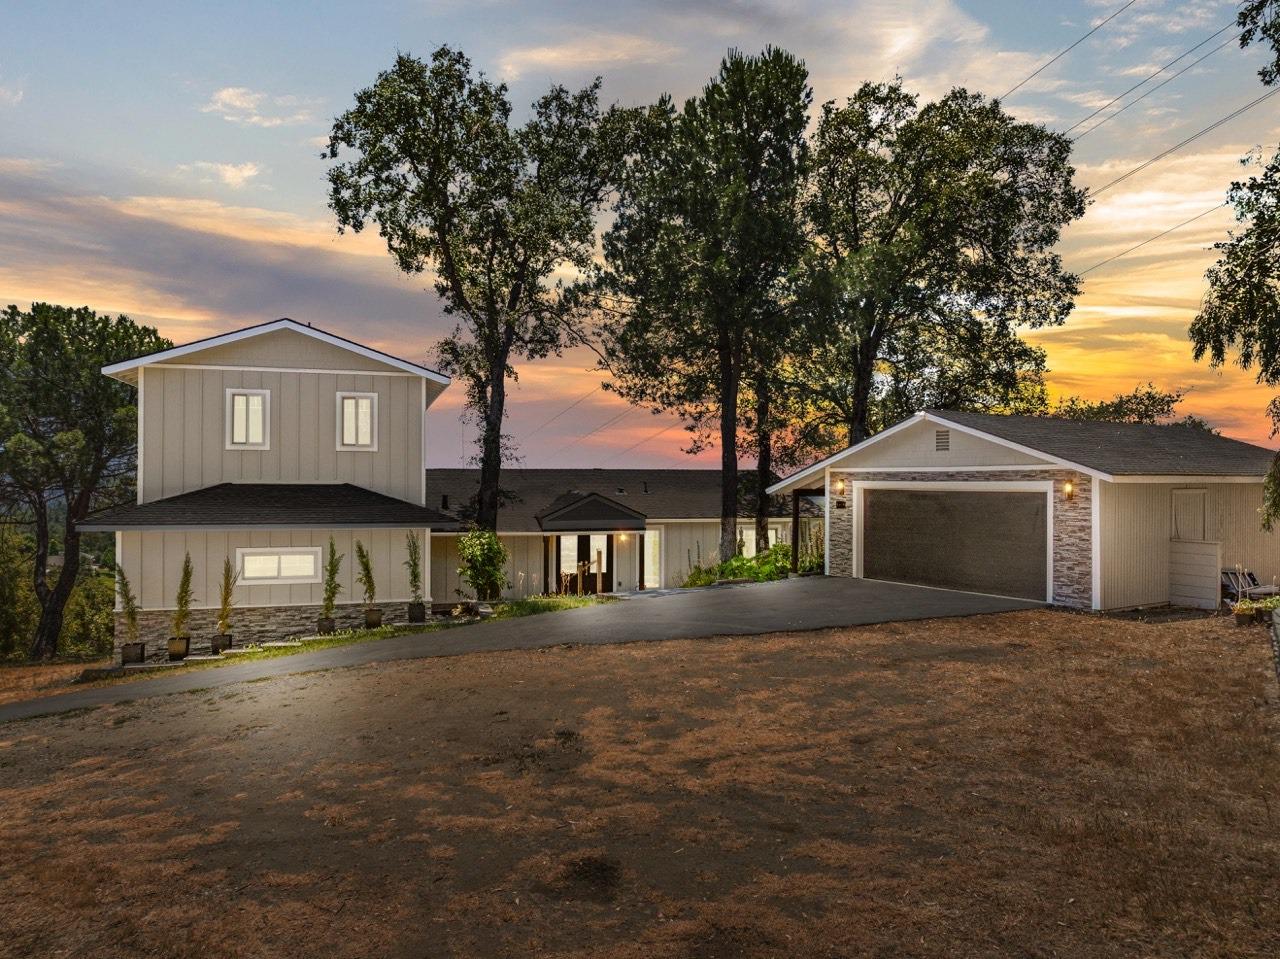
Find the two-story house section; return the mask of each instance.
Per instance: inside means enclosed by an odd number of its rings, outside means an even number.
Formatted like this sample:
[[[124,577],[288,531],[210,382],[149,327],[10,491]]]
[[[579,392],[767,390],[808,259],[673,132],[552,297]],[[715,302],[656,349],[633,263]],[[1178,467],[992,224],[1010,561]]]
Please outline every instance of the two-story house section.
[[[388,621],[404,622],[410,594],[406,537],[415,536],[423,548],[425,600],[430,605],[431,531],[457,530],[457,520],[425,506],[426,410],[450,382],[440,373],[285,318],[107,366],[102,372],[137,388],[138,428],[137,503],[90,516],[81,529],[116,532],[117,562],[130,581],[141,608],[141,633],[150,657],[163,656],[185,555],[193,562],[192,652],[202,649],[214,633],[224,559],[230,558],[238,575],[233,630],[238,643],[312,632],[321,613],[324,552],[331,536],[343,556],[336,618],[340,627],[358,624],[362,616],[361,591],[356,581],[356,541],[370,551],[378,601]],[[126,631],[117,621],[117,656]]]

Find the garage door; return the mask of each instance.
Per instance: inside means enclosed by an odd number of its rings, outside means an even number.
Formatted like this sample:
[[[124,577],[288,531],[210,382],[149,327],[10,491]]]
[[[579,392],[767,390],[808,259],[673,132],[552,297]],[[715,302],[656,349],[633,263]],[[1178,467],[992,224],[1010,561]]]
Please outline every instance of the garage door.
[[[1046,495],[1032,492],[976,492],[873,489],[865,491],[863,522],[863,572],[865,577],[1044,601],[1046,595],[1047,551]]]

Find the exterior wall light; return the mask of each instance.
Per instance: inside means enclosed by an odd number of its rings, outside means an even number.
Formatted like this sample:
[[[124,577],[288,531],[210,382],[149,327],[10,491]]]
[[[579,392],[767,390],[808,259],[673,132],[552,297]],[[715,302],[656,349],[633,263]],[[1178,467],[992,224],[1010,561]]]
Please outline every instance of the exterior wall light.
[[[1073,481],[1068,480],[1064,482],[1062,487],[1065,500],[1070,501],[1074,500],[1075,490]]]
[[[845,491],[845,480],[842,478],[836,480],[836,491],[837,495],[844,495]]]

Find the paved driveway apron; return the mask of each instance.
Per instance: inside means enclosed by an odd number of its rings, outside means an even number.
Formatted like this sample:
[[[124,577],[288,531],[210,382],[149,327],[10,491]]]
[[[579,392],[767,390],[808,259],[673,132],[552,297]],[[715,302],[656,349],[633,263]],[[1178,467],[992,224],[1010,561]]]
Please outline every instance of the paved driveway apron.
[[[173,672],[151,679],[78,690],[47,697],[0,706],[0,722],[290,674],[397,660],[577,644],[604,644],[693,638],[720,635],[746,635],[1008,611],[1038,607],[1043,604],[999,597],[859,579],[810,577],[768,583],[644,595],[614,603],[508,620],[487,622],[419,635],[412,635],[215,668]]]

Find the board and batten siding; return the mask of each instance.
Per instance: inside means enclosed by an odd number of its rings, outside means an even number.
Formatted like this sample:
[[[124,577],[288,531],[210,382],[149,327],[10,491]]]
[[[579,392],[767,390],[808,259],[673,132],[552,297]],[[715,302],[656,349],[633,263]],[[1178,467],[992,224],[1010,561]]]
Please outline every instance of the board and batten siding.
[[[119,562],[138,594],[139,606],[144,609],[173,609],[185,553],[190,553],[193,567],[193,607],[216,607],[225,556],[235,562],[237,548],[270,547],[322,547],[322,565],[331,532],[325,529],[293,530],[146,532],[122,532],[119,536],[120,551]],[[356,580],[355,542],[359,540],[369,550],[379,602],[409,601],[409,574],[405,567],[407,530],[385,529],[342,529],[331,531],[337,551],[344,555],[339,578],[342,589],[337,601],[346,604],[362,602],[362,591]],[[323,582],[311,584],[266,585],[237,585],[234,594],[237,606],[319,605],[323,597]],[[414,531],[421,543],[424,531]]]
[[[1224,569],[1240,565],[1253,571],[1264,584],[1280,577],[1280,535],[1263,531],[1258,510],[1263,501],[1263,486],[1259,483],[1101,483],[1100,527],[1102,551],[1102,607],[1110,609],[1170,602],[1170,555],[1174,547],[1173,494],[1176,490],[1204,490],[1204,542],[1220,544],[1219,562]]]
[[[414,503],[422,501],[423,419],[421,380],[415,376],[178,368],[155,365],[145,369],[142,418],[141,502],[146,502],[226,482],[255,483],[349,483]],[[230,388],[269,389],[269,450],[226,450],[226,390]],[[377,451],[336,451],[336,396],[341,390],[378,394]]]

